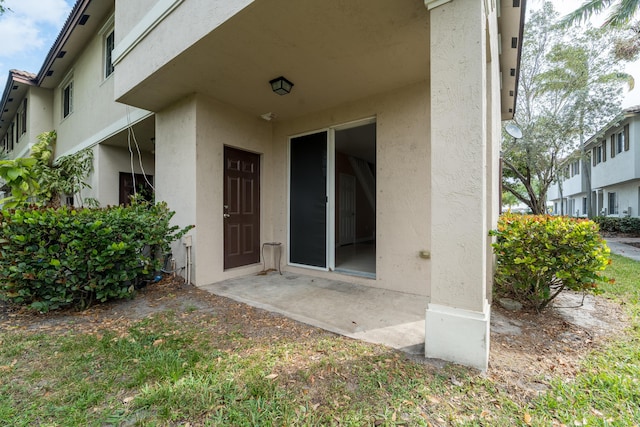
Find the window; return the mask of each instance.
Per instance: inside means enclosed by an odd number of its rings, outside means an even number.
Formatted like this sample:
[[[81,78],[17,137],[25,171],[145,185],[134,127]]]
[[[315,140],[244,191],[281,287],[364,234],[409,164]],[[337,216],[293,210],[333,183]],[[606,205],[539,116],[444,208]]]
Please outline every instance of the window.
[[[610,142],[611,158],[613,158],[617,155],[623,152],[625,145],[625,131],[613,134],[612,134],[610,138]]]
[[[572,177],[577,175],[580,174],[580,160],[576,160],[570,164],[570,176]]]
[[[599,145],[593,148],[593,164],[594,166],[602,162],[602,147],[603,146]]]
[[[629,127],[628,123],[627,125],[625,125],[623,130],[624,138],[624,151],[629,151],[630,145]]]
[[[27,99],[26,97],[23,101],[22,121],[22,132],[23,134],[26,133],[27,127]]]
[[[112,60],[112,54],[114,47],[114,31],[112,30],[105,36],[104,49],[104,53],[105,75],[104,73],[105,78],[109,77],[114,71],[114,66]]]
[[[610,215],[614,215],[618,214],[618,207],[616,194],[615,192],[611,192],[609,193],[608,194],[608,214]]]
[[[615,154],[620,154],[623,150],[625,138],[624,132],[621,132],[616,135],[616,141]]]
[[[582,200],[582,211],[583,215],[586,215],[587,211],[587,197],[583,197]]]
[[[9,133],[9,139],[7,148],[7,152],[11,152],[14,148],[14,144],[15,126],[15,122],[12,122]]]
[[[63,89],[63,119],[70,115],[73,111],[73,81],[69,81]]]

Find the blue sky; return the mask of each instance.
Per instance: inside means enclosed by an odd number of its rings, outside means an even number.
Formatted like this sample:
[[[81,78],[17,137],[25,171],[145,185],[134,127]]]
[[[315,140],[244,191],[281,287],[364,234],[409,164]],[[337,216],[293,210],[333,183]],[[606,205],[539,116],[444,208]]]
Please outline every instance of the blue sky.
[[[34,73],[38,72],[48,52],[56,38],[76,1],[74,0],[4,0],[4,6],[12,10],[0,16],[0,86],[4,85],[10,69],[18,69]]]

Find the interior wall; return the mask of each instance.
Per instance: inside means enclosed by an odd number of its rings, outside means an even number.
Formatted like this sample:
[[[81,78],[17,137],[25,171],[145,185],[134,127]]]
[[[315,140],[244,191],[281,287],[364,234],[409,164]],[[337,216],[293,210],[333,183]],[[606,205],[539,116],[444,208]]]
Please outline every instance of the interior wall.
[[[344,173],[355,177],[356,187],[356,226],[355,235],[356,241],[361,241],[371,239],[375,239],[375,210],[370,206],[361,183],[358,179],[349,161],[348,156],[340,152],[335,153],[336,194],[335,203],[336,217],[335,238],[336,244],[339,244],[339,230],[338,217],[340,210],[340,199],[338,193],[340,186],[340,174]]]

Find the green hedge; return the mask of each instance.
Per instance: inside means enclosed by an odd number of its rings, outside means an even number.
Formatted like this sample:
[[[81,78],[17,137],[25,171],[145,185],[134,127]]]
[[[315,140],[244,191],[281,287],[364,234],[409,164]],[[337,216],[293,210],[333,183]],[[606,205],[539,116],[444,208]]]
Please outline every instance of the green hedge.
[[[16,303],[27,305],[36,310],[43,311],[71,306],[83,309],[95,302],[128,297],[133,294],[135,284],[160,270],[163,257],[153,255],[170,252],[170,241],[183,235],[190,227],[181,230],[169,224],[174,213],[168,210],[166,204],[151,205],[143,203],[136,203],[127,207],[111,207],[102,209],[46,208],[30,208],[1,211],[0,216],[0,298]]]
[[[600,216],[593,219],[599,226],[601,231],[606,232],[622,233],[636,235],[640,236],[640,218],[634,217],[606,217]]]
[[[500,218],[497,229],[489,233],[497,238],[493,245],[497,264],[494,279],[494,293],[498,296],[506,296],[521,302],[527,307],[541,310],[562,291],[566,289],[577,291],[598,291],[597,283],[608,280],[601,274],[609,262],[609,249],[599,234],[597,224],[590,220],[557,216],[537,215],[518,215],[506,214]]]

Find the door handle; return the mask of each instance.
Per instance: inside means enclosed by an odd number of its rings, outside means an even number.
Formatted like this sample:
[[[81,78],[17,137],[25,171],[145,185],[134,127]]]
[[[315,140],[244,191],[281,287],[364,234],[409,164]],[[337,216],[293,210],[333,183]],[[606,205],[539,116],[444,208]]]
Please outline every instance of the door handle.
[[[228,212],[229,206],[227,205],[223,205],[223,210],[224,210],[223,214],[223,218],[229,218],[231,216]]]
[[[227,213],[224,213],[223,216],[223,218],[229,218],[231,215]]]

